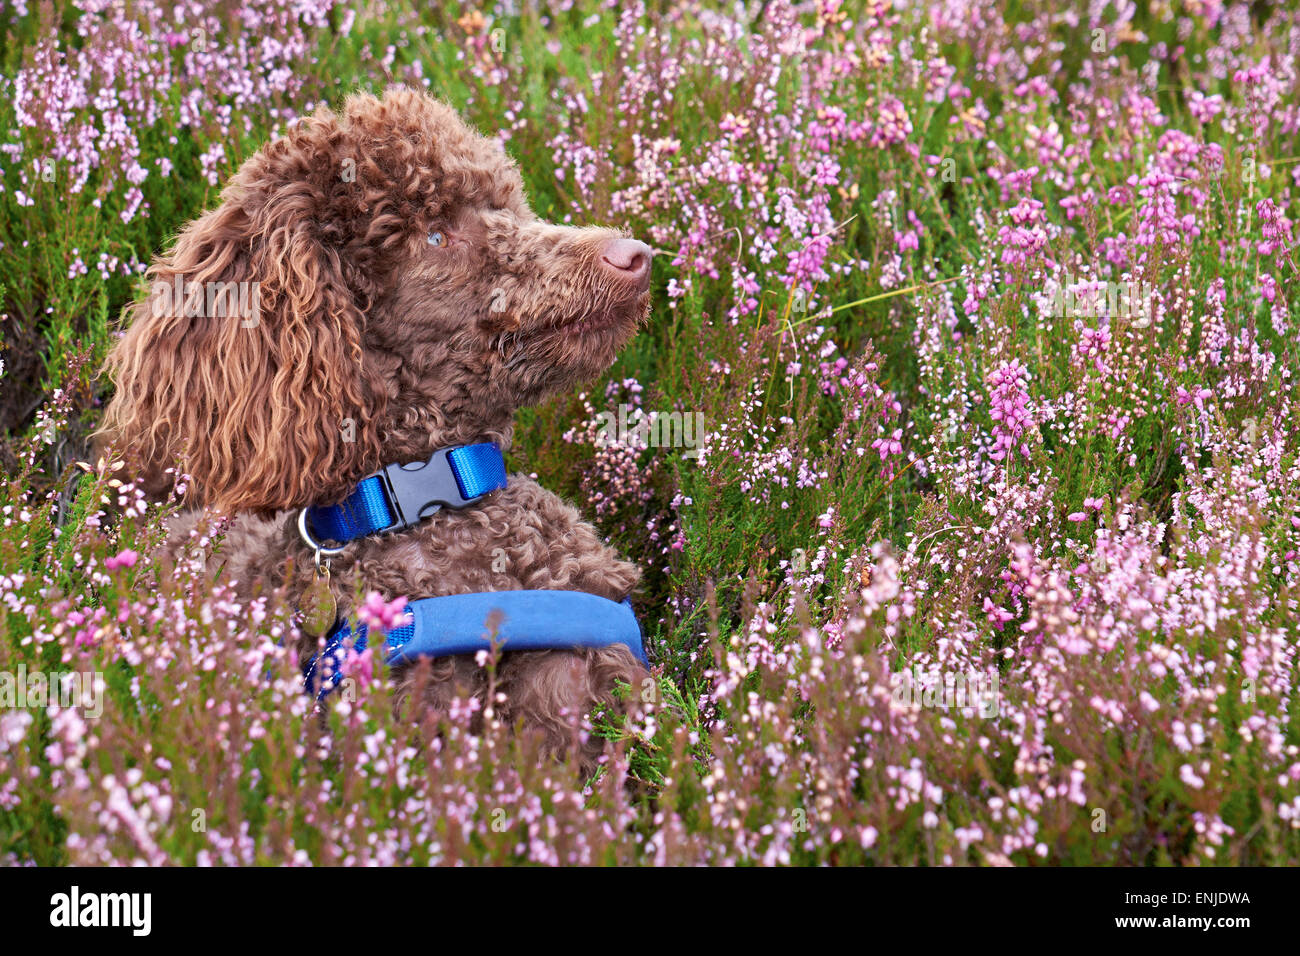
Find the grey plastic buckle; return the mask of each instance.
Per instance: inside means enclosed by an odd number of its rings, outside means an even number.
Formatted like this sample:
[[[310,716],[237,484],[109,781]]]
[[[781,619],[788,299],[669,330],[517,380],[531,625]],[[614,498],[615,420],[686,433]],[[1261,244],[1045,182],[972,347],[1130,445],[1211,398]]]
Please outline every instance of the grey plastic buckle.
[[[376,473],[382,480],[394,517],[394,523],[382,531],[405,530],[444,507],[460,508],[476,500],[464,498],[448,456],[454,448],[445,448],[437,451],[426,461],[400,465],[388,465]]]

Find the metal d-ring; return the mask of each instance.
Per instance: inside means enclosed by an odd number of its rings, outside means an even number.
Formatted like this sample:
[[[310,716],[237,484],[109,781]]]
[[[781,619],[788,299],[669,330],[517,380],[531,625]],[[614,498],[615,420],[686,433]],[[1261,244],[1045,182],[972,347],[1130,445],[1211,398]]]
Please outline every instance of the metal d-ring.
[[[331,557],[341,554],[345,549],[346,545],[338,547],[327,547],[321,544],[313,538],[307,526],[307,507],[300,511],[297,524],[300,535],[306,544],[315,551],[318,565],[321,556]]]

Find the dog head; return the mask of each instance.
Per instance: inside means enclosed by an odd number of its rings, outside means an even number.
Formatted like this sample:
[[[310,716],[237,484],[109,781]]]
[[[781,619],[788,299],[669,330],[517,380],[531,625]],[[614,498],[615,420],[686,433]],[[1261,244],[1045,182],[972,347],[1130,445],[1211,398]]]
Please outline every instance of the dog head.
[[[128,308],[129,326],[110,354],[108,367],[117,385],[100,433],[100,445],[110,442],[148,491],[167,486],[164,470],[178,460],[190,480],[186,500],[227,510],[271,510],[339,500],[362,476],[389,462],[422,459],[439,447],[487,439],[509,445],[513,412],[605,371],[648,313],[651,249],[613,230],[555,225],[539,220],[528,206],[517,169],[496,144],[469,129],[451,108],[419,92],[397,87],[380,98],[354,94],[339,115],[322,109],[247,160],[223,192],[220,206],[189,224],[149,272],[150,294]]]

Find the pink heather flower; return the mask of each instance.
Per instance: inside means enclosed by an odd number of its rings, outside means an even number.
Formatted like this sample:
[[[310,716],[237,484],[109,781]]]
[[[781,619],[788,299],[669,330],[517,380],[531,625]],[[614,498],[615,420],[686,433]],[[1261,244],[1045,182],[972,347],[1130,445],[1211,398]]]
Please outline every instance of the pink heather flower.
[[[1110,188],[1107,193],[1107,199],[1112,205],[1119,206],[1126,206],[1130,204],[1132,200],[1132,193],[1127,187],[1118,185]]]
[[[1079,656],[1090,653],[1092,647],[1081,631],[1072,631],[1057,636],[1057,642],[1060,648],[1064,653]]]
[[[376,591],[371,591],[358,611],[358,619],[369,628],[381,630],[386,633],[411,622],[411,617],[405,610],[408,600],[406,596],[400,596],[389,603]]]
[[[873,147],[880,148],[904,142],[913,131],[912,123],[902,102],[894,97],[889,97],[880,105],[870,142]]]
[[[463,698],[457,697],[452,700],[449,710],[449,716],[454,721],[467,721],[482,707],[480,702],[476,697]]]
[[[1204,404],[1205,400],[1211,398],[1214,394],[1212,390],[1207,388],[1199,388],[1194,392],[1188,391],[1186,388],[1179,386],[1176,391],[1176,400],[1179,405],[1183,405],[1194,404],[1198,410],[1204,411]]]
[[[901,429],[895,429],[892,436],[883,436],[874,440],[871,447],[878,449],[882,461],[886,460],[890,454],[902,454],[901,440],[903,433]]]
[[[73,646],[79,649],[92,647],[96,645],[100,633],[99,624],[105,617],[105,611],[102,607],[91,613],[75,612],[68,615],[67,622],[79,628],[74,637]]]
[[[1104,360],[1105,354],[1111,342],[1111,335],[1108,328],[1103,325],[1096,329],[1084,328],[1081,333],[1080,340],[1075,346],[1075,357],[1082,364],[1092,363],[1098,372],[1105,374],[1108,370]]]
[[[1001,261],[1008,265],[1025,265],[1032,257],[1046,246],[1048,238],[1044,229],[1040,225],[1011,227],[1004,225],[999,227],[998,238],[1003,247]]]
[[[1027,125],[1026,131],[1028,144],[1032,144],[1037,151],[1037,161],[1045,167],[1052,168],[1060,162],[1065,146],[1064,138],[1060,131],[1058,123],[1053,119],[1042,129],[1032,124]]]
[[[21,742],[26,734],[28,726],[32,723],[33,719],[32,715],[23,710],[11,710],[0,716],[0,753],[5,751]]]
[[[1023,198],[1010,210],[1009,215],[1013,222],[1018,226],[1035,225],[1044,221],[1043,208],[1043,202],[1027,198]]]
[[[368,647],[365,651],[358,653],[349,647],[345,660],[340,669],[345,676],[355,678],[362,689],[369,686],[374,681],[374,670],[373,647]]]
[[[1188,108],[1194,118],[1203,125],[1209,124],[1224,108],[1224,101],[1222,95],[1216,94],[1207,97],[1201,91],[1192,91],[1188,101]]]
[[[1074,522],[1081,522],[1086,520],[1087,516],[1085,512],[1075,512],[1067,515],[1067,520]]]
[[[750,132],[750,119],[744,115],[737,117],[734,113],[729,113],[719,122],[719,130],[730,135],[733,140],[740,140]]]
[[[1192,766],[1188,764],[1184,764],[1180,769],[1180,778],[1184,784],[1194,789],[1199,789],[1203,787],[1205,783],[1204,779],[1196,775]]]
[[[1112,411],[1107,415],[1107,422],[1111,426],[1109,433],[1111,438],[1118,438],[1124,431],[1131,419],[1131,416],[1124,414],[1122,415]]]
[[[1015,170],[1002,175],[995,166],[989,170],[990,177],[999,182],[1002,202],[1008,202],[1013,195],[1031,192],[1034,180],[1040,171],[1037,166],[1031,166],[1027,168]]]
[[[1261,231],[1264,238],[1257,246],[1259,254],[1266,256],[1271,255],[1280,248],[1285,250],[1290,244],[1292,237],[1292,223],[1270,199],[1262,199],[1255,208],[1261,222]]]
[[[997,605],[990,598],[985,597],[983,601],[983,609],[988,619],[998,631],[1003,630],[1004,626],[1014,618],[1014,614]]]
[[[129,568],[134,566],[139,556],[134,550],[127,549],[112,557],[106,559],[105,564],[106,568],[111,571],[121,568]]]
[[[1092,206],[1095,202],[1096,198],[1091,189],[1087,189],[1077,196],[1069,196],[1061,200],[1060,205],[1066,213],[1066,220],[1069,221],[1081,215],[1084,210]]]
[[[1017,359],[1003,364],[988,376],[987,382],[990,387],[990,412],[995,424],[993,428],[994,446],[991,457],[996,461],[1001,461],[1019,445],[1022,456],[1029,458],[1028,445],[1021,441],[1027,427],[1032,424],[1032,417],[1028,408],[1029,395],[1027,391],[1028,371]]]
[[[1233,84],[1252,85],[1260,84],[1269,74],[1268,58],[1247,69],[1239,69],[1233,72]]]
[[[1270,303],[1275,302],[1277,294],[1277,286],[1276,281],[1271,274],[1265,273],[1260,276],[1259,282],[1261,295],[1264,300]]]

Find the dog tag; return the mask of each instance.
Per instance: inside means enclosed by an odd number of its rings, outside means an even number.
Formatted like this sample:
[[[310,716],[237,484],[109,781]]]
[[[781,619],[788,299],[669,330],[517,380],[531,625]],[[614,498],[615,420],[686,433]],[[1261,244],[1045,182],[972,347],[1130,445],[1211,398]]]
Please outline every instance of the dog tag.
[[[322,570],[319,566],[315,579],[303,594],[300,608],[302,615],[301,630],[310,636],[319,638],[326,635],[333,627],[337,619],[337,601],[330,586],[330,575],[328,565]]]

